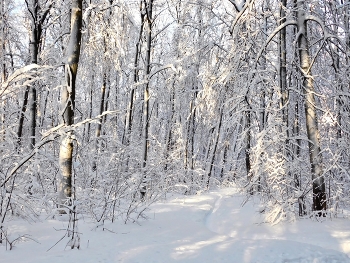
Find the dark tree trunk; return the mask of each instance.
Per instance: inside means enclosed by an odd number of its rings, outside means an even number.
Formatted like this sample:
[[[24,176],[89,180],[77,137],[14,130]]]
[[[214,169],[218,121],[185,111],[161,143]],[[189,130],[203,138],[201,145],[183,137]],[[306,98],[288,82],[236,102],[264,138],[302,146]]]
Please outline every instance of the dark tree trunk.
[[[171,94],[170,99],[171,107],[171,111],[170,115],[169,120],[168,130],[166,138],[166,147],[165,162],[165,166],[164,170],[167,170],[168,168],[169,157],[173,147],[173,141],[172,137],[173,137],[172,131],[173,127],[175,112],[175,81],[174,79],[171,89]]]
[[[145,69],[146,74],[147,82],[144,89],[143,114],[142,142],[142,168],[145,168],[147,163],[148,153],[149,121],[150,116],[149,111],[149,88],[150,82],[151,60],[151,56],[152,34],[152,24],[153,20],[152,16],[153,6],[153,0],[149,0],[147,3],[145,0],[145,6],[147,26],[146,37],[146,45]],[[143,182],[143,186],[141,188],[141,197],[144,198],[146,191],[145,182]]]
[[[286,106],[286,104],[288,100],[287,79],[286,60],[286,52],[287,48],[286,43],[286,27],[284,27],[280,30],[279,41],[279,46],[280,70],[279,74],[280,88],[282,96],[281,100],[281,104],[283,119],[284,123],[287,123],[288,119],[288,112]],[[286,19],[286,14],[285,10],[286,8],[287,0],[281,0],[280,15],[280,20],[281,18],[280,24],[281,24],[285,23]]]
[[[102,115],[104,109],[105,103],[106,82],[107,77],[106,73],[104,73],[103,76],[103,81],[101,89],[101,97],[99,111],[99,115]],[[99,117],[98,121],[95,134],[96,137],[95,152],[97,155],[99,148],[98,138],[99,138],[101,134],[103,117]],[[96,160],[93,161],[92,170],[96,172],[97,166]]]
[[[220,133],[222,124],[223,112],[223,106],[219,114],[220,114],[219,121],[217,125],[216,134],[213,149],[211,155],[209,167],[209,170],[207,176],[206,187],[209,188],[210,179],[212,175],[212,171],[214,166],[214,163],[216,155],[217,147],[219,143]]]
[[[141,24],[138,41],[136,44],[136,48],[134,62],[134,70],[133,81],[135,86],[131,89],[127,111],[127,114],[125,120],[125,129],[123,139],[123,143],[127,145],[129,144],[132,128],[133,115],[134,107],[135,93],[136,85],[139,80],[139,61],[141,48],[143,32],[144,31],[145,19],[146,14],[143,11],[143,1],[145,0],[141,0],[140,4]]]
[[[21,151],[20,150],[21,145],[23,128],[24,120],[24,115],[27,107],[28,101],[29,91],[29,87],[27,87],[24,94],[24,97],[22,106],[19,118],[19,121],[17,133],[17,152]]]
[[[247,179],[249,183],[252,183],[252,179],[251,166],[250,156],[251,146],[251,108],[249,105],[249,110],[246,111],[246,124],[245,122],[246,128],[245,126],[247,134],[246,135],[246,140],[245,159],[246,169],[247,175]],[[253,187],[249,187],[251,188],[247,191],[251,194],[253,194]]]
[[[2,65],[1,72],[1,82],[5,82],[7,77],[6,74],[6,65],[5,61],[6,47],[5,41],[6,37],[5,24],[6,19],[5,12],[5,0],[1,0],[0,4],[1,18],[1,61],[1,67]],[[5,139],[5,128],[6,130],[5,123],[5,101],[1,101],[2,107],[4,112],[1,113],[0,118],[1,125],[0,130],[0,141],[4,141]]]
[[[31,21],[31,25],[30,46],[29,46],[31,58],[30,63],[34,64],[38,64],[38,56],[40,48],[42,33],[42,26],[49,12],[52,5],[47,6],[45,10],[41,10],[39,0],[33,0],[31,7],[26,0],[28,12],[29,10]],[[19,124],[17,134],[18,139],[17,144],[18,151],[20,147],[24,120],[24,114],[27,108],[28,100],[28,96],[30,99],[29,106],[30,118],[29,122],[30,132],[30,142],[29,146],[32,150],[36,142],[37,112],[38,105],[37,100],[37,94],[36,83],[33,83],[31,87],[26,89],[23,102],[19,120]]]

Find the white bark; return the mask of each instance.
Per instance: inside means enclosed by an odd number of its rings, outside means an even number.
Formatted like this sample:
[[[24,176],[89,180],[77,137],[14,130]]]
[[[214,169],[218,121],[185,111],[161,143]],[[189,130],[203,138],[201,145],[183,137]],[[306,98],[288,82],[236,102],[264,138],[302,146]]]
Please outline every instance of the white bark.
[[[81,32],[82,24],[82,0],[72,0],[71,21],[71,32],[70,39],[67,50],[67,60],[65,73],[66,85],[63,89],[62,94],[62,105],[63,109],[62,116],[62,121],[65,126],[71,126],[74,122],[75,94],[75,85],[78,66],[80,53]],[[60,203],[64,204],[71,196],[72,190],[72,168],[73,146],[72,132],[68,132],[63,136],[60,147],[59,160],[59,165],[62,177],[59,186]]]

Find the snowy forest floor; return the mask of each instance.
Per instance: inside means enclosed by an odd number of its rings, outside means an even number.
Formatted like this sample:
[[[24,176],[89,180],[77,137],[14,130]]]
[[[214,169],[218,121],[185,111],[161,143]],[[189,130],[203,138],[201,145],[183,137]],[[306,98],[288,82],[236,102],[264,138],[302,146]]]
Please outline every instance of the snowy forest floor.
[[[325,219],[321,222],[309,219],[303,219],[290,223],[281,223],[277,225],[261,224],[262,219],[257,211],[259,207],[251,201],[242,206],[243,198],[234,188],[217,190],[200,195],[190,196],[173,195],[164,201],[153,204],[146,213],[149,219],[126,224],[122,221],[104,224],[105,230],[85,218],[81,218],[78,223],[80,235],[80,249],[72,250],[66,246],[68,238],[64,239],[48,251],[55,243],[61,239],[65,232],[58,229],[66,229],[68,222],[60,220],[42,220],[42,222],[32,224],[22,220],[13,220],[7,223],[9,237],[13,239],[21,235],[27,234],[32,240],[28,239],[17,243],[12,251],[6,250],[5,245],[0,246],[0,262],[13,263],[59,263],[64,262],[68,263],[129,262],[142,262],[146,263],[157,262],[163,263],[174,262],[213,262],[248,263],[259,262],[263,263],[302,262],[323,263],[350,262],[350,220],[342,218]]]

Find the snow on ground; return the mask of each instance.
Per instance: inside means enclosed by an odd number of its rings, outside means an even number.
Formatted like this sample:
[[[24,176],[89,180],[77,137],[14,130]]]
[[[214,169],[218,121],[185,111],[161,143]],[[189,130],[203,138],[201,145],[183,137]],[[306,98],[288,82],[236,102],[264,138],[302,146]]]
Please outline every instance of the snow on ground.
[[[319,222],[308,220],[300,220],[294,223],[284,223],[273,226],[266,224],[259,224],[261,219],[253,202],[248,202],[245,206],[241,207],[243,199],[234,189],[223,189],[211,193],[193,196],[177,196],[153,205],[147,213],[149,220],[137,223],[127,223],[119,222],[111,224],[105,224],[106,231],[87,220],[79,219],[79,230],[81,234],[81,248],[72,250],[64,247],[69,240],[65,239],[48,251],[65,233],[57,230],[66,228],[67,222],[56,220],[44,220],[40,223],[30,224],[21,220],[12,221],[7,223],[9,233],[11,238],[15,238],[20,235],[28,234],[39,243],[29,240],[17,243],[12,251],[6,251],[4,246],[0,246],[0,262],[7,263],[81,263],[115,262],[136,263],[196,262],[245,263],[283,263],[350,263],[350,219],[335,219]]]

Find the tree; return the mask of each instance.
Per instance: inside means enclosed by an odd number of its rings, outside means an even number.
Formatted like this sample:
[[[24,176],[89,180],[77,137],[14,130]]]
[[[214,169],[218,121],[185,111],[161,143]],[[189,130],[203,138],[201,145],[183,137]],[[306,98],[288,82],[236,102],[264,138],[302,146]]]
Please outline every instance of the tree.
[[[1,82],[4,83],[6,79],[6,67],[5,58],[6,48],[5,44],[6,38],[6,29],[5,31],[6,25],[5,3],[5,0],[2,0],[1,3],[0,9],[1,13],[1,60]],[[1,120],[0,137],[0,141],[3,141],[5,136],[5,112],[1,112],[1,117],[0,115]],[[5,101],[2,102],[2,107],[5,108]]]
[[[143,8],[142,12],[145,12],[145,16],[146,24],[145,22],[146,30],[145,29],[146,37],[146,43],[145,66],[145,73],[146,83],[144,88],[143,109],[143,113],[142,142],[142,167],[144,170],[147,164],[149,137],[149,120],[150,116],[149,109],[149,93],[151,65],[151,59],[152,37],[153,11],[153,0],[148,1],[144,0]],[[146,182],[144,181],[140,191],[142,199],[146,195],[146,190],[145,186]]]
[[[25,0],[31,22],[31,28],[29,48],[30,52],[30,64],[38,64],[38,56],[41,50],[42,36],[43,26],[46,19],[52,6],[52,2],[45,1],[47,5],[43,10],[39,0],[33,0],[29,2]],[[17,133],[17,142],[18,152],[20,147],[23,130],[24,119],[24,115],[27,108],[28,100],[30,94],[30,101],[29,105],[30,113],[30,142],[29,146],[31,150],[34,148],[36,135],[37,117],[37,109],[38,105],[37,98],[37,89],[36,87],[37,83],[34,83],[31,87],[27,87],[25,91],[22,106],[20,113],[18,128]]]
[[[306,121],[307,134],[309,141],[309,155],[311,166],[311,170],[313,190],[313,210],[318,212],[320,216],[322,212],[326,210],[326,194],[322,163],[320,136],[317,117],[316,106],[314,82],[311,70],[312,66],[310,62],[309,48],[307,36],[307,23],[305,7],[302,1],[296,1],[297,15],[298,43],[300,62],[300,66],[303,76],[303,82],[302,86],[304,93],[304,97]]]
[[[71,7],[71,24],[70,37],[67,49],[67,57],[65,65],[65,84],[62,91],[62,122],[66,128],[66,132],[62,136],[59,155],[59,165],[62,178],[59,186],[60,202],[63,205],[72,195],[72,168],[73,160],[72,162],[73,154],[73,131],[70,127],[74,122],[75,97],[76,93],[76,80],[79,61],[81,41],[82,17],[82,0],[73,0]]]
[[[142,39],[144,31],[145,25],[146,19],[145,21],[146,12],[144,12],[144,1],[142,0],[140,2],[140,15],[141,23],[139,31],[139,35],[136,43],[134,61],[133,79],[134,85],[131,89],[129,100],[129,103],[127,109],[127,113],[125,119],[125,129],[123,137],[123,141],[127,146],[130,142],[130,138],[132,130],[132,125],[134,110],[135,92],[136,86],[139,80],[139,62],[141,53]]]

